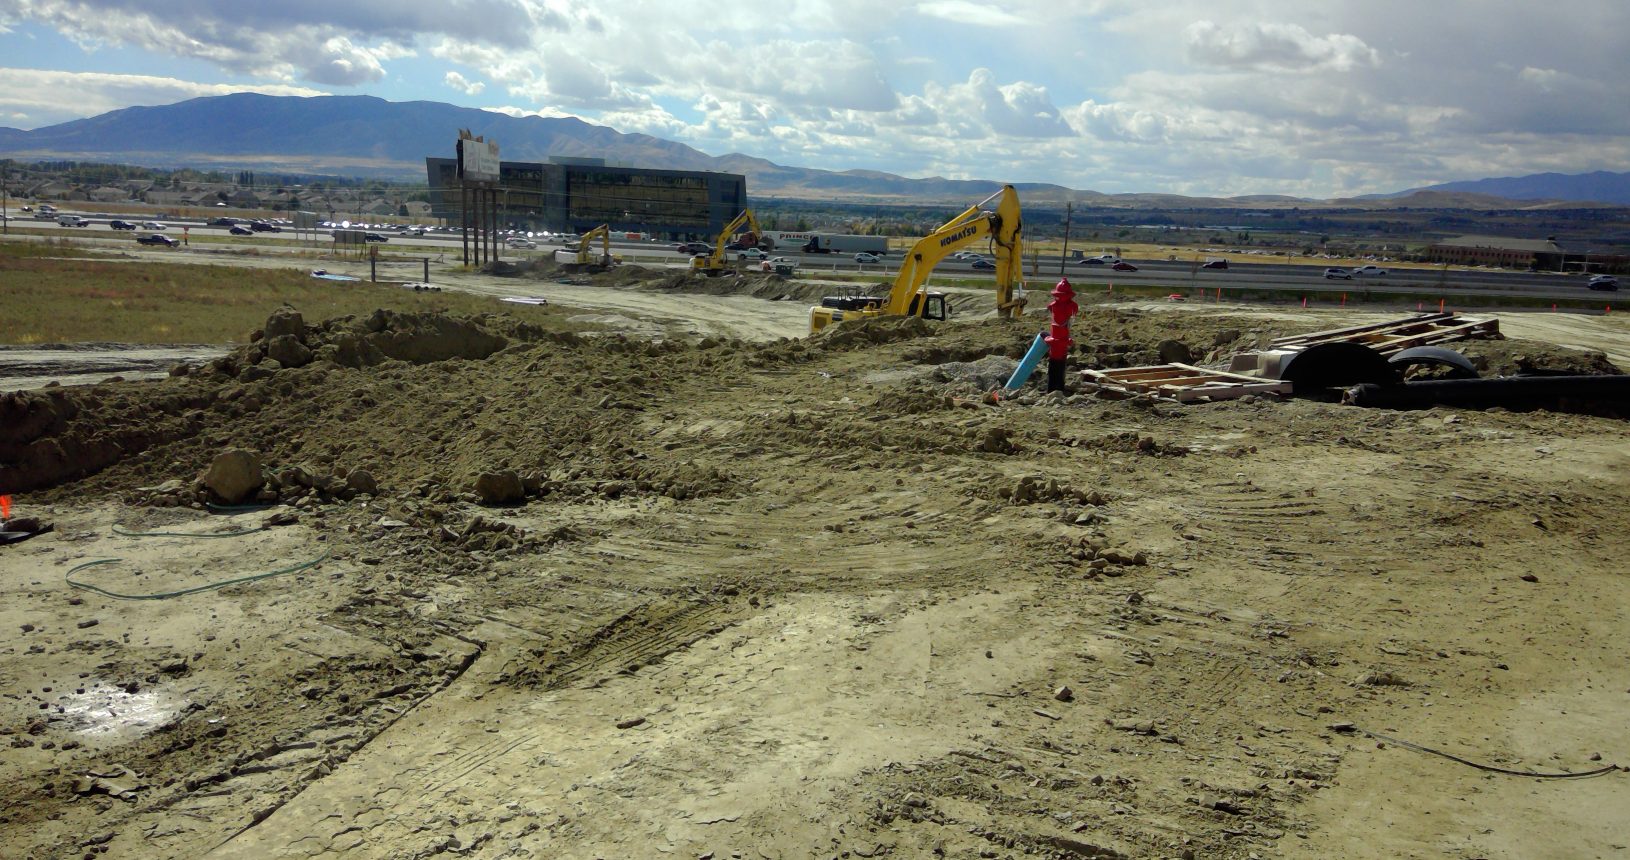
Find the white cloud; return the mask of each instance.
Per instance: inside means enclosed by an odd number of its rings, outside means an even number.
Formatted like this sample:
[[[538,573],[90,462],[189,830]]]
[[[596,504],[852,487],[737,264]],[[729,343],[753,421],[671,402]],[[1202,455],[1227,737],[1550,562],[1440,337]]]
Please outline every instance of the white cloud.
[[[1275,23],[1220,25],[1207,20],[1193,23],[1184,31],[1188,57],[1200,64],[1224,68],[1287,71],[1322,69],[1345,71],[1362,66],[1374,66],[1380,63],[1380,54],[1355,36],[1344,34],[1316,36],[1297,24]]]
[[[916,4],[915,11],[923,15],[961,24],[1004,27],[1022,26],[1029,23],[1026,19],[1007,11],[1005,5],[978,3],[968,0],[930,0]]]
[[[475,96],[482,92],[486,86],[484,82],[467,80],[459,71],[448,71],[444,76],[444,84],[469,96]]]

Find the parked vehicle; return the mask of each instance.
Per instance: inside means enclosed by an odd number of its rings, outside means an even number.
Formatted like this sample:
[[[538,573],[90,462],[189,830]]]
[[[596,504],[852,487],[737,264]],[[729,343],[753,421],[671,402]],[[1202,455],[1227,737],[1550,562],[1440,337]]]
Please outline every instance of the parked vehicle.
[[[884,262],[882,256],[874,253],[861,252],[854,255],[855,262],[861,264],[880,264]]]
[[[137,229],[137,225],[121,220],[112,220],[109,225],[111,229],[120,230],[133,230]]]
[[[1591,277],[1587,283],[1588,289],[1599,291],[1617,291],[1618,287],[1618,283],[1615,277],[1607,275],[1598,275]]]
[[[1324,270],[1323,277],[1326,279],[1334,279],[1353,280],[1353,274],[1349,271],[1345,269],[1337,267],[1329,267]]]
[[[1117,261],[1112,265],[1112,269],[1116,271],[1131,272],[1138,271],[1138,268],[1134,265],[1124,261]]]
[[[1352,270],[1352,274],[1356,276],[1385,276],[1389,273],[1386,269],[1373,265],[1364,265]]]
[[[173,247],[179,246],[180,242],[172,238],[159,233],[154,233],[144,236],[138,236],[136,240],[139,244],[143,245]]]

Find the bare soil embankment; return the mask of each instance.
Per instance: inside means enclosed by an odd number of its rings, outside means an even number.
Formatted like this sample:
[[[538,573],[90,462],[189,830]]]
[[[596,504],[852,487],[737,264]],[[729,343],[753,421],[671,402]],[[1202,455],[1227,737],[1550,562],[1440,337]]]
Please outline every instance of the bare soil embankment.
[[[1355,733],[1365,728],[1513,769],[1559,771],[1628,763],[1622,725],[1630,491],[1621,422],[1573,415],[1370,411],[1311,401],[1245,400],[1192,407],[1056,396],[987,402],[982,393],[1032,336],[1031,323],[879,321],[789,341],[561,335],[506,320],[383,314],[330,321],[271,320],[257,341],[181,377],[7,396],[0,403],[0,468],[34,482],[18,505],[56,520],[58,531],[0,551],[0,741],[11,746],[0,766],[0,840],[21,856],[269,857],[918,856],[1208,857],[1607,856],[1621,843],[1625,774],[1568,782],[1499,777]],[[1266,340],[1292,326],[1259,319],[1090,310],[1075,325],[1082,363],[1141,364],[1171,340],[1202,356]],[[264,511],[209,513],[194,477],[229,445],[262,455]],[[65,585],[70,567],[114,557],[73,577],[110,590],[156,594],[315,561],[299,571],[168,600],[120,601]],[[1533,365],[1598,362],[1542,344],[1511,344]],[[483,505],[513,477],[509,503]],[[172,536],[249,530],[229,539]]]

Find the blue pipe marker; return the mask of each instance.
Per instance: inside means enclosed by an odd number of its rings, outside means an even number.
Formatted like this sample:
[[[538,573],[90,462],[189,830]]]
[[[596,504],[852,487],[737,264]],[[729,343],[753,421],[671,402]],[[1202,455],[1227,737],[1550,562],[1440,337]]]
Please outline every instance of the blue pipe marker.
[[[1007,382],[1004,386],[1004,390],[1015,390],[1023,386],[1048,351],[1042,334],[1037,334],[1031,346]]]

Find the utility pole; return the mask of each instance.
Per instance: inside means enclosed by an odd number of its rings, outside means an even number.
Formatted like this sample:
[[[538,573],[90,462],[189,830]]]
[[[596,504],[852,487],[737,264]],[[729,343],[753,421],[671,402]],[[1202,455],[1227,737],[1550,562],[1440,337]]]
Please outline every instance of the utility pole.
[[[11,159],[0,160],[0,235],[9,235],[9,203],[7,197],[9,185],[9,169],[11,165]]]
[[[1065,273],[1065,268],[1067,260],[1073,210],[1073,202],[1067,202],[1066,207],[1066,216],[1064,234],[1063,250],[1061,251],[1060,272],[1061,278]]]

